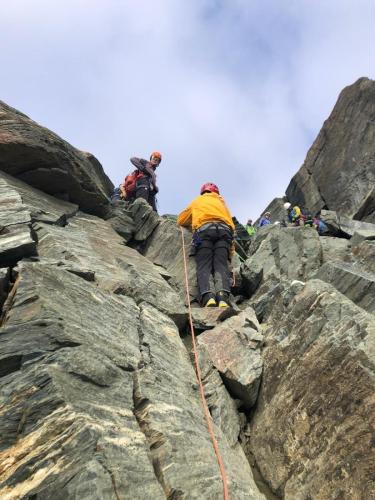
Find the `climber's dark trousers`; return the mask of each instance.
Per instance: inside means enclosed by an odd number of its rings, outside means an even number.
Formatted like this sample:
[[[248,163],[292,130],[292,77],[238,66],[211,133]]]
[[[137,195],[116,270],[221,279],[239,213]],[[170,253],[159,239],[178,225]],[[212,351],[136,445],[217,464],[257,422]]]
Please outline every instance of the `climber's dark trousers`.
[[[201,297],[208,292],[216,293],[220,291],[225,291],[230,293],[231,281],[231,277],[229,267],[229,252],[231,243],[233,238],[232,233],[229,228],[225,229],[220,226],[213,225],[208,228],[198,233],[201,241],[195,254],[198,286]]]
[[[146,182],[148,183],[144,182],[137,183],[135,198],[142,198],[146,200],[148,202],[155,212],[157,212],[156,205],[155,193],[150,187],[150,181]]]

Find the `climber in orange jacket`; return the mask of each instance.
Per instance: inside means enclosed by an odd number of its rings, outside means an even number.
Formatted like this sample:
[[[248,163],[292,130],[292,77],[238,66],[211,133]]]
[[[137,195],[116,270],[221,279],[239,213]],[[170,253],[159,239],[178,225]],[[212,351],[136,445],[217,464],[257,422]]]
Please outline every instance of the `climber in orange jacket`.
[[[182,226],[191,226],[193,231],[193,244],[195,248],[195,254],[197,270],[197,278],[201,301],[202,305],[208,307],[228,307],[231,282],[231,276],[229,266],[231,256],[234,251],[233,235],[234,231],[234,223],[224,200],[220,195],[218,187],[212,183],[206,183],[201,187],[200,195],[178,216],[177,223]]]

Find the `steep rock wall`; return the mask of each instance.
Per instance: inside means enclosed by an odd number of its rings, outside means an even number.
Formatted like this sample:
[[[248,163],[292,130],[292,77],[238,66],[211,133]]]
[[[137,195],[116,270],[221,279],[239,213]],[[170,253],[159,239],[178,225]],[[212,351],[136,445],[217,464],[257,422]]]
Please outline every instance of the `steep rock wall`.
[[[315,213],[324,208],[338,212],[344,216],[375,223],[375,82],[366,78],[361,78],[352,85],[347,87],[342,91],[330,116],[326,121],[306,156],[305,162],[297,173],[292,179],[286,191],[286,195],[291,202],[308,208]]]

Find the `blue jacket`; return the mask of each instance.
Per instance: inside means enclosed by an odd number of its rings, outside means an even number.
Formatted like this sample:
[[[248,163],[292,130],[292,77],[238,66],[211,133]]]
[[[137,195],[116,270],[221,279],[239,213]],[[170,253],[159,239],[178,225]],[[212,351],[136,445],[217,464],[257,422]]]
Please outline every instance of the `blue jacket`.
[[[271,221],[268,219],[264,217],[262,217],[259,222],[257,226],[258,227],[260,227],[271,224]]]

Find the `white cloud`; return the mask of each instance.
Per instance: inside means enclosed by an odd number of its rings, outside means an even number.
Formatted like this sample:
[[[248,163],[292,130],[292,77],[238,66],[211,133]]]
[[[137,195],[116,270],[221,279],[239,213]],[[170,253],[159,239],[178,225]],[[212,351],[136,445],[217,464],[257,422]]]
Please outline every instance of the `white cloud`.
[[[249,216],[255,219],[274,196],[282,195],[291,177],[303,162],[306,152],[332,108],[341,89],[361,76],[374,76],[373,48],[375,40],[372,23],[375,12],[373,0],[341,1],[304,0],[285,2],[270,0],[193,0],[186,2],[179,0],[68,0],[44,1],[14,0],[1,5],[0,62],[3,70],[1,98],[59,134],[81,149],[89,150],[97,156],[114,182],[118,183],[130,168],[128,157],[135,155],[146,156],[154,149],[162,150],[165,159],[159,170],[161,212],[178,212],[195,195],[203,181],[212,180],[218,183],[233,212],[244,221]]]

